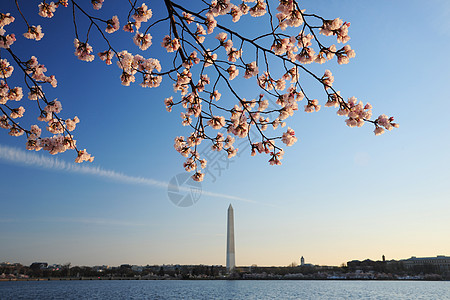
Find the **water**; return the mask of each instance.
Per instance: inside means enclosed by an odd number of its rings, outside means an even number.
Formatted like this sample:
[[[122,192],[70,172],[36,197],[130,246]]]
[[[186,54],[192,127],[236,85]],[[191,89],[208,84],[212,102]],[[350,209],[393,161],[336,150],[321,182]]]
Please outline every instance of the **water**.
[[[450,282],[396,281],[288,281],[284,280],[274,281],[261,280],[257,281],[246,280],[242,281],[207,280],[201,281],[154,281],[148,280],[134,281],[113,281],[38,281],[0,282],[0,299],[122,299],[315,299],[393,299],[397,300],[424,299],[432,299],[443,300],[450,299]]]

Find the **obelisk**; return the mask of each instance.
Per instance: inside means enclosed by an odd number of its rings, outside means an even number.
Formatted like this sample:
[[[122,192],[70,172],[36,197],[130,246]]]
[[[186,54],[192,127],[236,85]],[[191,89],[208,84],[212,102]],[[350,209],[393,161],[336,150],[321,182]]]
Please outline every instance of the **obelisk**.
[[[232,205],[230,204],[228,209],[227,228],[227,250],[226,263],[226,267],[228,272],[232,272],[235,267],[235,253],[234,232],[234,214]]]

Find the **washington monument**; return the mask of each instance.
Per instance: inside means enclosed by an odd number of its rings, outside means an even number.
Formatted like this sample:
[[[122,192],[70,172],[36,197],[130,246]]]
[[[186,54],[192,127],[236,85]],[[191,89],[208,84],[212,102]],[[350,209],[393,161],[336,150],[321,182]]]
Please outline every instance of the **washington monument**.
[[[235,267],[235,253],[234,232],[234,214],[232,205],[230,204],[228,208],[227,229],[227,250],[226,263],[226,267],[228,272],[232,272]]]

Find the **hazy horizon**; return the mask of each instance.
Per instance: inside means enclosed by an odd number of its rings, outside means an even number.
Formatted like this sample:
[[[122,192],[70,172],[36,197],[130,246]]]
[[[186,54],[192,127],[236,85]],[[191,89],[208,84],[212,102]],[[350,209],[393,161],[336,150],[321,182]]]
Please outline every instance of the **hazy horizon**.
[[[111,265],[184,264],[225,265],[227,208],[230,203],[234,206],[236,265],[286,266],[303,256],[307,263],[338,266],[351,260],[380,260],[383,254],[387,260],[450,255],[450,200],[450,127],[448,91],[450,61],[442,52],[450,47],[450,3],[442,0],[422,1],[357,1],[353,0],[309,1],[300,3],[307,12],[351,22],[349,43],[357,56],[347,65],[339,65],[335,62],[311,66],[318,74],[329,68],[335,77],[334,87],[347,99],[352,96],[372,104],[375,117],[383,113],[394,116],[401,127],[376,137],[370,123],[358,128],[347,128],[344,118],[336,115],[336,109],[324,107],[316,113],[297,112],[287,125],[295,130],[299,142],[286,148],[282,166],[269,166],[266,156],[250,157],[250,149],[240,146],[241,152],[219,170],[212,166],[201,185],[202,195],[188,207],[176,206],[168,195],[168,188],[178,174],[185,174],[182,157],[173,148],[174,138],[191,132],[181,124],[179,107],[171,113],[166,112],[163,99],[174,94],[171,80],[163,80],[161,88],[143,89],[137,83],[127,87],[121,86],[118,66],[107,66],[96,57],[92,63],[81,62],[73,53],[73,28],[60,29],[71,25],[71,9],[58,8],[53,19],[33,17],[42,24],[45,35],[41,42],[26,40],[19,34],[26,29],[11,0],[0,3],[0,12],[13,14],[17,20],[4,28],[9,32],[15,32],[18,40],[13,46],[18,55],[27,59],[34,54],[58,80],[58,88],[45,90],[49,99],[58,98],[63,104],[63,117],[78,116],[81,121],[74,132],[79,149],[86,149],[95,156],[95,162],[74,166],[75,153],[70,151],[56,156],[25,150],[25,137],[10,137],[5,129],[0,130],[0,260],[28,264],[41,261],[62,264],[70,262],[74,265]],[[130,35],[124,32],[125,42],[117,48],[146,56],[163,57],[160,42],[168,29],[153,32],[153,45],[144,53],[135,46]],[[249,100],[260,93],[255,81],[241,79],[235,84]],[[326,101],[321,87],[311,85],[311,93],[323,105]],[[100,12],[109,17],[118,13],[109,0]],[[148,3],[155,17],[164,10],[160,2]],[[37,15],[37,2],[30,7],[20,7],[25,15]],[[248,31],[257,30],[258,23],[242,21]],[[18,74],[11,77],[11,86],[23,85]],[[191,187],[185,185],[178,194],[190,193]],[[94,53],[106,50],[94,45]],[[221,31],[215,28],[213,37]]]

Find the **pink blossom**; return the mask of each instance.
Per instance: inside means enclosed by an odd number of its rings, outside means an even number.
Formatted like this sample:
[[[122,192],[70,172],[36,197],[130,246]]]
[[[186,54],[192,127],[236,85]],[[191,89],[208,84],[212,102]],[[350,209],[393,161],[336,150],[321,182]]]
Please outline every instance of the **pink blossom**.
[[[325,87],[326,88],[332,87],[333,81],[334,83],[334,78],[330,70],[325,70],[324,76],[322,76],[321,80]]]
[[[76,163],[82,163],[83,161],[87,161],[92,162],[94,159],[94,157],[90,155],[90,154],[86,152],[86,149],[82,150],[80,150],[78,151],[78,155],[76,159],[75,160]]]
[[[183,13],[183,17],[186,21],[187,24],[190,24],[194,21],[195,17],[188,13],[184,12]]]
[[[288,146],[292,146],[296,141],[297,143],[297,139],[295,136],[295,131],[288,127],[287,131],[282,135],[282,142]]]
[[[43,2],[42,2],[38,5],[39,9],[39,15],[42,17],[51,18],[53,17],[57,7],[54,2],[49,3]]]
[[[220,94],[218,90],[214,90],[212,94],[211,93],[210,98],[211,100],[215,99],[216,101],[220,100],[221,96],[221,92]]]
[[[10,48],[10,47],[16,40],[15,36],[14,34],[10,34],[5,36],[0,32],[0,48],[4,48],[6,49]]]
[[[218,36],[217,34],[215,38],[219,40],[221,43],[222,44],[227,38],[227,34],[223,32],[219,33]]]
[[[242,10],[238,7],[236,6],[232,6],[230,13],[233,18],[232,19],[233,22],[238,22],[243,14]]]
[[[300,63],[304,64],[308,64],[312,63],[315,59],[316,57],[315,53],[313,49],[309,47],[306,47],[301,50],[300,54],[299,54],[295,57]]]
[[[12,126],[9,123],[8,117],[6,115],[2,115],[1,117],[0,115],[0,128],[7,129],[11,129]]]
[[[146,50],[151,46],[152,42],[151,43],[152,37],[150,34],[144,34],[137,32],[133,39],[134,43],[142,50]]]
[[[204,174],[199,171],[197,171],[193,176],[192,174],[192,179],[195,181],[199,182],[203,181],[204,177]]]
[[[152,12],[150,8],[149,10],[145,3],[143,3],[140,8],[135,9],[135,13],[132,16],[133,19],[137,22],[147,22],[152,16]]]
[[[197,52],[195,51],[193,51],[189,56],[186,61],[183,62],[183,67],[188,68],[192,67],[195,63],[196,64],[200,63],[200,58],[197,57]]]
[[[208,34],[211,34],[216,26],[217,26],[217,22],[211,14],[207,14],[207,21],[206,19],[205,23],[207,27],[207,30]]]
[[[64,132],[64,128],[60,121],[58,119],[54,118],[55,119],[51,119],[48,123],[48,125],[46,129],[50,132],[54,134],[59,134]]]
[[[87,43],[80,42],[78,39],[75,39],[74,41],[75,49],[76,47],[75,54],[80,60],[89,62],[93,60],[95,56],[92,54],[91,53],[93,50],[91,46]]]
[[[31,130],[31,132],[34,136],[35,137],[37,138],[40,137],[42,131],[40,127],[39,129],[39,126],[35,125],[32,125],[31,128],[30,132]]]
[[[225,126],[225,118],[222,116],[215,116],[213,117],[206,123],[214,129],[219,129]]]
[[[143,81],[140,85],[143,87],[148,87],[152,88],[159,87],[162,81],[162,76],[160,76],[147,73],[143,75]]]
[[[200,164],[202,165],[200,165],[202,169],[206,168],[207,163],[206,159],[202,159],[201,161],[200,159]]]
[[[325,104],[324,106],[327,107],[338,107],[340,104],[340,100],[341,98],[340,93],[338,90],[337,92],[332,94],[328,96],[328,100]]]
[[[322,106],[318,105],[318,101],[319,100],[316,99],[308,101],[308,104],[304,106],[305,110],[305,112],[309,112],[308,113],[316,111],[317,113],[320,109],[321,107]]]
[[[137,28],[136,29],[137,31],[140,27],[140,22],[129,22],[125,25],[124,25],[123,29],[125,32],[129,32],[133,33],[134,31],[134,30],[133,26]]]
[[[232,62],[236,62],[236,60],[240,58],[242,55],[243,50],[242,49],[238,50],[235,48],[230,48],[227,53],[228,59],[228,61]]]
[[[10,65],[8,61],[5,59],[0,59],[0,78],[7,78],[11,76],[13,72],[14,68],[14,67]]]
[[[135,76],[131,73],[129,73],[125,71],[123,71],[120,77],[121,80],[121,84],[125,86],[129,86],[132,82],[135,82]]]
[[[115,32],[120,29],[119,20],[117,16],[113,16],[110,20],[107,21],[107,26],[105,30],[107,33],[111,33]]]
[[[94,9],[96,10],[100,10],[102,7],[104,0],[91,0],[91,2],[93,6]]]
[[[114,55],[112,51],[110,50],[105,50],[107,51],[99,52],[98,55],[102,61],[105,61],[107,65],[111,65],[112,63],[112,59]]]
[[[266,4],[264,0],[258,0],[256,5],[251,8],[250,9],[249,11],[251,16],[253,17],[257,17],[262,16],[266,14]]]
[[[177,51],[181,45],[180,44],[178,40],[176,38],[172,40],[170,37],[171,36],[166,35],[164,38],[162,44],[161,42],[162,47],[166,48],[167,52],[171,53],[172,52]]]
[[[230,0],[213,0],[211,3],[209,13],[210,13],[215,17],[220,16],[218,15],[223,15],[227,14],[231,11],[232,5],[230,2]]]
[[[305,10],[301,11],[300,11],[296,9],[290,9],[288,10],[284,10],[276,15],[276,16],[279,21],[279,23],[280,29],[285,30],[288,26],[291,27],[298,27],[304,23],[302,13]]]
[[[239,148],[233,148],[235,147],[231,146],[227,149],[224,150],[228,153],[228,156],[226,157],[231,158],[237,155],[238,149]]]
[[[272,165],[281,165],[281,161],[279,161],[283,158],[284,152],[281,148],[278,152],[270,152],[271,158],[270,157],[269,164]]]
[[[24,107],[20,106],[19,108],[13,109],[11,110],[10,117],[14,119],[23,117],[23,115],[25,111]]]
[[[242,3],[238,6],[242,14],[244,15],[248,14],[248,13],[250,9],[250,7],[243,2],[244,3]]]
[[[204,66],[207,67],[213,65],[215,60],[217,59],[217,54],[213,53],[208,49],[207,49],[206,53],[203,54],[204,58]]]
[[[48,103],[48,104],[44,109],[45,112],[50,113],[58,113],[62,111],[62,107],[61,102],[55,99],[54,101]]]
[[[43,148],[40,145],[40,141],[39,141],[35,138],[31,138],[31,136],[27,139],[26,148],[26,149],[32,151],[32,150],[37,151],[39,151]]]
[[[45,78],[44,81],[48,83],[50,83],[51,86],[55,88],[57,87],[57,81],[55,76],[53,75],[50,76]]]
[[[384,133],[384,129],[382,127],[376,126],[375,130],[374,131],[374,132],[376,136],[380,135]]]
[[[28,94],[28,98],[31,100],[37,100],[42,98],[44,94],[41,87],[39,86],[33,86],[31,87],[30,88],[30,92]]]
[[[17,137],[23,135],[24,133],[24,131],[23,130],[19,128],[14,125],[10,128],[10,130],[9,135]]]
[[[0,28],[2,28],[7,25],[12,24],[10,23],[14,22],[15,18],[8,13],[4,14],[5,13],[0,13]]]
[[[195,132],[191,134],[186,140],[187,145],[191,147],[194,146],[200,145],[203,139],[198,135]]]
[[[200,35],[204,35],[206,34],[206,30],[203,27],[203,26],[197,23],[197,29],[195,33],[195,38],[197,39],[198,43],[203,43],[205,39],[205,37]]]
[[[169,112],[171,112],[172,108],[173,104],[174,105],[173,101],[173,97],[172,96],[170,97],[165,99],[164,101],[165,107],[166,105],[166,110]]]
[[[229,148],[230,147],[234,144],[235,140],[235,138],[229,135],[227,135],[227,137],[224,141],[225,144],[224,145],[225,148]]]
[[[16,87],[14,88],[9,90],[7,96],[8,99],[14,101],[19,101],[21,100],[23,96],[23,92],[21,87]]]
[[[258,67],[256,63],[256,61],[253,62],[249,64],[246,64],[246,68],[245,72],[244,77],[245,78],[247,79],[257,75],[258,73]]]
[[[72,119],[68,119],[65,121],[66,127],[66,128],[68,131],[72,131],[75,130],[76,126],[76,124],[78,124],[80,122],[78,117],[76,116]]]
[[[394,128],[398,128],[399,126],[399,124],[393,122],[394,120],[394,118],[393,117],[389,117],[383,114],[379,116],[375,121],[376,124],[382,126],[386,129],[390,131],[391,130]]]
[[[183,126],[188,126],[192,124],[192,119],[188,114],[182,113],[181,112],[182,123]]]
[[[188,158],[184,164],[183,165],[183,166],[187,172],[189,172],[195,170],[197,167],[197,165],[194,159],[190,158]]]

